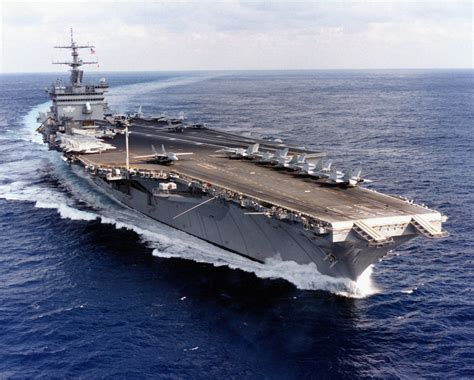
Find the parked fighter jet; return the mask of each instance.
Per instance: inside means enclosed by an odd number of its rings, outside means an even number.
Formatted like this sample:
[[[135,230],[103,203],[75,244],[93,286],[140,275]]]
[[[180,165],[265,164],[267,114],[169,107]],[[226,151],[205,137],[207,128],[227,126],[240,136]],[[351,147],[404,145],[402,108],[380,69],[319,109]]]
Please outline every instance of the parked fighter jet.
[[[89,154],[98,153],[117,148],[109,144],[103,142],[103,141],[92,136],[76,134],[68,135],[70,134],[59,134],[57,141],[59,147],[66,152],[73,153]]]
[[[253,158],[258,152],[260,144],[258,143],[254,143],[256,144],[249,145],[247,149],[241,148],[227,148],[216,151],[226,153],[228,157],[232,159],[247,158]]]
[[[142,106],[140,105],[137,111],[138,112],[133,113],[129,115],[130,117],[130,118],[134,119],[139,118],[143,118],[144,116],[144,115],[142,111]]]
[[[348,170],[345,174],[339,171],[333,170],[327,180],[330,184],[341,185],[347,187],[354,187],[363,182],[368,183],[373,181],[365,179],[361,177],[362,169],[358,168],[353,172],[352,170]]]
[[[290,162],[293,158],[293,156],[288,156],[288,155],[286,156],[282,156],[277,158],[276,163],[274,160],[275,168],[279,169],[286,168],[287,168]]]
[[[287,148],[283,148],[285,149],[280,149],[275,151],[275,153],[267,152],[263,154],[258,162],[258,163],[267,164],[276,164],[283,159],[287,158],[289,149]]]
[[[297,155],[280,157],[279,158],[276,163],[276,168],[283,168],[291,170],[300,170],[305,164],[306,158],[306,154],[295,154]]]
[[[160,164],[169,164],[175,161],[178,161],[178,156],[191,155],[194,153],[182,153],[166,152],[164,145],[162,143],[162,152],[158,153],[154,146],[151,145],[153,153],[150,155],[134,156],[135,159],[144,159],[148,162]]]
[[[347,173],[345,174],[342,172],[335,169],[332,169],[330,173],[326,178],[328,183],[340,185],[345,185],[349,178],[346,178]]]
[[[302,154],[298,154],[293,156],[285,167],[286,168],[290,170],[301,170],[301,169],[306,163],[306,154],[304,153]]]
[[[331,168],[333,161],[331,160],[324,161],[323,159],[319,159],[316,164],[305,163],[301,169],[300,174],[307,175],[318,178],[328,178],[331,172]]]
[[[269,163],[274,158],[274,154],[270,152],[266,151],[268,152],[263,153],[259,160],[258,159],[258,163]]]

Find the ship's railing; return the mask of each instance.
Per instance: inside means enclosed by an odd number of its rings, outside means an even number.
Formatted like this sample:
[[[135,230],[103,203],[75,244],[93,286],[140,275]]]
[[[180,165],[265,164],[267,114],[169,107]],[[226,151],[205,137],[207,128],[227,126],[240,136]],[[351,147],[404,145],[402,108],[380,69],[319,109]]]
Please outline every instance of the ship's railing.
[[[70,155],[68,162],[79,161],[89,171],[91,175],[97,175],[105,178],[110,181],[139,178],[144,179],[149,179],[170,180],[184,184],[193,192],[200,192],[217,198],[236,203],[241,207],[249,209],[253,211],[246,214],[258,214],[282,220],[301,223],[305,230],[311,231],[318,234],[328,234],[331,230],[331,223],[317,219],[310,215],[276,204],[271,204],[264,200],[256,197],[245,195],[238,191],[216,184],[212,184],[200,178],[190,177],[170,171],[138,168],[130,168],[127,174],[126,166],[119,166],[97,165],[92,161],[81,155],[76,156]]]
[[[92,175],[96,175],[111,181],[127,179],[143,179],[168,180],[185,186],[191,193],[201,193],[216,198],[236,203],[240,207],[250,210],[244,214],[253,215],[257,214],[291,222],[301,223],[305,230],[313,232],[320,235],[329,233],[333,230],[331,222],[320,219],[306,213],[274,203],[270,203],[263,199],[240,192],[227,186],[223,186],[217,183],[210,183],[202,178],[188,176],[169,170],[159,169],[161,170],[131,167],[127,173],[125,166],[109,165],[97,165],[81,154],[71,160],[77,159]],[[378,227],[374,227],[361,220],[357,220],[348,230],[353,232],[372,246],[381,246],[393,243],[393,238],[384,234]],[[419,232],[428,237],[438,237],[442,236],[432,227],[427,225],[415,217],[411,223]]]
[[[106,90],[106,87],[93,85],[89,85],[87,86],[78,87],[66,86],[54,86],[52,93],[58,95],[67,95],[71,96],[76,95],[91,95],[104,94],[104,90]]]

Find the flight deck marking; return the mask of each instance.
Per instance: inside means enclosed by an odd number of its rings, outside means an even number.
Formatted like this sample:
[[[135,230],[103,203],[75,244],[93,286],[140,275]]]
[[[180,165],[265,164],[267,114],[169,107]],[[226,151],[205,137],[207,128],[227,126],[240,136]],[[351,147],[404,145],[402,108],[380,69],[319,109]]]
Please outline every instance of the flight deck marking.
[[[309,214],[316,213],[313,215],[325,218],[329,216],[326,213],[329,211],[324,207],[320,207],[313,205],[309,205],[305,202],[300,201],[300,200],[289,197],[286,201],[287,206],[281,205],[288,208],[288,204],[290,205],[289,208],[301,212],[308,212],[308,205],[310,209]],[[340,220],[341,216],[336,213],[332,213],[332,217],[336,220]],[[259,194],[264,194],[268,195],[268,193],[260,190],[254,189],[255,192]],[[219,185],[216,181],[212,181],[217,185],[225,188],[226,186]],[[229,183],[225,178],[221,178],[221,180],[224,180],[224,183]],[[242,187],[239,189],[234,189],[234,191],[242,191]],[[270,201],[275,200],[275,197],[270,197]],[[276,205],[279,205],[279,200],[277,199]],[[347,217],[343,217],[342,220],[347,220]],[[251,196],[252,191],[248,194]],[[302,209],[300,207],[306,207]],[[207,182],[208,180],[203,179]],[[202,172],[198,174],[203,174]],[[232,185],[229,187],[232,188]]]
[[[136,135],[144,135],[158,140],[163,139],[168,139],[166,140],[172,139],[184,142],[189,144],[193,143],[191,141],[187,139],[175,138],[171,138],[167,136],[163,136],[159,134],[151,135],[147,134],[143,132],[135,131],[132,132]],[[211,147],[222,148],[226,146],[222,145],[219,145],[206,143],[202,143],[202,145],[206,145]]]
[[[236,171],[240,174],[233,173],[229,173],[225,162],[221,163],[222,162],[217,163],[218,156],[215,160],[211,160],[220,166],[219,168],[205,163],[201,165],[197,163],[201,158],[201,157],[189,159],[205,169],[218,170],[226,175],[222,178],[225,182],[225,176],[233,178],[237,177],[243,179],[243,182],[249,184],[249,182],[254,183],[253,181],[248,181],[248,167],[246,162],[239,162],[237,167],[230,167],[232,171]],[[275,189],[270,185],[277,183],[283,183],[286,185],[294,186],[295,182],[281,173],[274,175],[264,174],[269,172],[269,168],[256,168],[259,176],[270,177],[275,177],[273,183],[256,183],[256,187],[266,189],[266,193],[271,200],[271,191]],[[330,189],[324,189],[316,183],[314,183],[316,194],[319,191],[326,195],[326,197],[333,199],[338,196],[343,198],[343,200],[349,203],[353,203],[355,195],[346,193],[342,191],[335,193]],[[279,202],[300,205],[308,204],[299,198],[295,198],[303,189],[295,189],[295,192],[291,195],[287,195],[289,199],[282,199],[276,201]],[[185,145],[194,143],[186,139],[171,138],[167,136],[162,136],[158,134],[154,135],[145,134],[137,131],[137,135],[144,135],[159,140],[160,138],[164,140],[181,140]],[[322,208],[318,207],[311,202],[309,205],[311,210],[317,210]],[[369,199],[373,202],[381,203],[371,198],[370,194],[364,194],[366,199]],[[222,145],[217,145],[206,143],[205,145],[211,147],[213,146],[222,147]],[[278,191],[278,194],[287,194],[281,191]],[[204,145],[204,143],[199,143],[193,142],[197,145],[199,144]],[[375,209],[370,211],[375,214]],[[252,189],[245,189],[248,191]],[[270,195],[268,192],[270,189]]]
[[[214,170],[218,169],[218,168],[212,165],[205,163],[198,163],[197,165],[206,169],[210,169]]]
[[[234,145],[241,145],[250,143],[254,143],[257,141],[254,139],[249,139],[244,137],[238,136],[228,136],[224,140]],[[211,135],[199,136],[195,136],[196,132],[188,132],[192,135],[191,137],[195,139],[202,139],[208,141],[211,139],[216,139],[213,141],[217,141],[222,144],[224,137],[220,135],[216,136]],[[155,132],[155,136],[159,136],[166,137],[161,134],[166,133],[170,133],[162,130],[158,130]],[[188,136],[182,136],[189,139],[185,140],[191,143],[194,141]],[[275,150],[271,145],[266,145],[264,146],[269,148],[268,149]],[[140,125],[138,128],[142,128]]]

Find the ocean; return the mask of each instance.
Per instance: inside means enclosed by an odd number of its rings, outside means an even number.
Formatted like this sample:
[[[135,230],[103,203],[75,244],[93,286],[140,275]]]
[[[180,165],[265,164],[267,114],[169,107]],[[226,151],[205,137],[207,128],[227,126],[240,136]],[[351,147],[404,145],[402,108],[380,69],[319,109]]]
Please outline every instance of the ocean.
[[[117,378],[216,379],[220,378],[271,379],[379,378],[390,379],[437,378],[474,378],[473,226],[474,218],[472,187],[474,176],[474,70],[340,70],[332,71],[85,73],[86,81],[107,77],[110,85],[108,103],[115,112],[135,112],[141,104],[144,114],[185,115],[190,121],[207,123],[210,127],[258,137],[278,138],[295,145],[326,151],[340,169],[361,164],[374,190],[408,197],[448,215],[449,238],[442,240],[415,239],[388,255],[356,282],[334,280],[320,275],[314,267],[272,260],[266,265],[255,263],[148,219],[116,203],[85,179],[72,173],[57,152],[49,151],[35,132],[37,112],[48,108],[48,97],[44,90],[59,74],[0,74],[0,365],[0,378]]]

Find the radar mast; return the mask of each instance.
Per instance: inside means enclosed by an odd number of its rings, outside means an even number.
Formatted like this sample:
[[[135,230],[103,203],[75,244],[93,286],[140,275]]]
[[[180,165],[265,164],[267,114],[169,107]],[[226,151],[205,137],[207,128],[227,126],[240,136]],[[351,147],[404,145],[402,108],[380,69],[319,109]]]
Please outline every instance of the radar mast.
[[[79,70],[79,67],[85,64],[98,64],[98,61],[83,61],[79,57],[78,49],[83,49],[87,48],[92,50],[96,47],[93,45],[79,45],[74,41],[73,34],[73,30],[71,27],[70,32],[71,36],[71,40],[70,45],[62,46],[54,46],[54,48],[63,49],[71,49],[72,61],[54,62],[52,64],[64,64],[69,66],[72,68],[71,71],[70,81],[72,86],[81,86],[83,74],[83,70]]]

